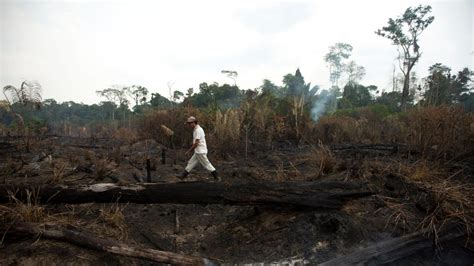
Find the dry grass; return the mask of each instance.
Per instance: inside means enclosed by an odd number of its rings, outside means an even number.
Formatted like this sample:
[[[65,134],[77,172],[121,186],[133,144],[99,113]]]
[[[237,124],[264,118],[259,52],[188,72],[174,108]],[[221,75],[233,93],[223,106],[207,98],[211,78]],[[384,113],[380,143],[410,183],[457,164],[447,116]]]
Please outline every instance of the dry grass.
[[[474,145],[474,133],[471,129],[471,124],[474,123],[474,114],[465,112],[462,108],[447,106],[429,107],[412,110],[404,117],[399,118],[402,125],[402,134],[405,138],[404,142],[421,152],[424,156],[431,155],[438,157],[445,157],[454,155]]]
[[[412,232],[416,227],[416,217],[413,213],[413,210],[410,209],[407,203],[393,202],[393,200],[384,200],[386,206],[390,209],[391,213],[386,222],[385,229],[392,225],[393,231],[399,228],[401,228],[404,234],[408,232]]]
[[[106,235],[119,237],[117,239],[122,239],[127,238],[127,228],[125,222],[125,217],[123,211],[127,205],[122,206],[118,202],[109,206],[104,205],[100,208],[99,221],[105,224],[105,231]],[[118,234],[117,232],[118,229]]]
[[[0,169],[0,176],[3,176],[4,178],[3,183],[5,183],[6,178],[15,173],[21,169],[23,165],[21,161],[15,160],[14,160],[10,157],[9,157]]]
[[[328,146],[319,143],[318,147],[312,147],[312,151],[310,155],[312,163],[316,168],[317,176],[320,177],[332,173],[336,169],[338,161],[334,154],[333,154]]]
[[[131,144],[137,141],[138,139],[138,135],[137,131],[129,128],[122,127],[113,132],[113,138],[114,138],[125,143],[126,144]]]
[[[154,139],[159,143],[163,143],[169,146],[175,146],[190,145],[190,140],[192,132],[185,123],[186,119],[190,116],[194,116],[199,120],[199,124],[205,128],[206,133],[212,132],[212,127],[208,127],[213,123],[214,119],[211,116],[197,109],[190,107],[182,107],[184,108],[179,108],[167,110],[152,110],[147,112],[141,120],[139,124],[138,138],[143,139]],[[170,131],[174,132],[172,136],[169,135]],[[164,125],[167,129],[164,128],[160,125]]]
[[[462,226],[468,238],[472,237],[472,232],[474,224],[474,211],[473,206],[474,196],[474,188],[469,185],[457,183],[448,179],[441,180],[437,179],[427,184],[434,199],[433,205],[423,220],[419,225],[419,228],[425,230],[434,237],[435,241],[437,242],[439,233],[444,227],[454,224]]]
[[[106,158],[100,158],[102,159],[97,159],[94,163],[95,168],[94,169],[94,175],[96,179],[100,180],[110,175],[115,172],[116,168],[114,162]]]
[[[284,181],[286,180],[287,176],[287,171],[284,166],[282,161],[280,162],[275,164],[275,168],[274,175],[273,179],[279,182]]]
[[[214,139],[214,143],[217,144],[217,148],[223,151],[234,150],[241,147],[239,139],[240,139],[240,132],[242,124],[242,116],[240,112],[236,110],[229,109],[223,113],[221,111],[217,111],[215,115],[214,126],[214,133],[213,135]]]
[[[25,223],[47,224],[71,225],[77,222],[77,217],[74,217],[74,213],[64,212],[66,213],[51,213],[46,207],[39,204],[38,199],[39,190],[26,190],[26,200],[24,201],[19,200],[16,196],[19,191],[14,192],[10,191],[9,194],[10,202],[4,205],[0,205],[0,223],[4,226],[0,226],[1,230],[4,230],[0,241],[0,245],[3,245],[4,240],[7,233],[11,227],[18,223],[27,222]]]
[[[400,199],[403,203],[398,202],[394,203],[389,201],[385,201],[386,205],[393,213],[388,217],[387,223],[398,227],[406,231],[411,232],[415,230],[421,230],[432,236],[437,244],[437,242],[441,231],[447,227],[455,225],[462,227],[467,237],[471,238],[474,222],[474,189],[471,184],[455,181],[453,178],[462,174],[462,170],[452,174],[447,169],[443,169],[440,165],[423,159],[419,160],[412,164],[399,162],[385,168],[385,171],[392,172],[399,172],[406,187],[417,187],[426,193],[422,202],[425,213],[420,213],[413,209],[409,209],[410,204],[414,204],[415,195],[409,195],[412,197],[405,199]]]
[[[417,151],[425,157],[448,158],[468,149],[474,146],[474,131],[471,126],[474,122],[474,115],[465,111],[461,108],[448,106],[419,108],[411,110],[406,113],[401,113],[381,118],[374,113],[361,109],[357,115],[338,115],[322,117],[316,124],[312,125],[307,139],[314,141],[321,140],[325,143],[385,143],[389,142],[406,143],[412,151]]]
[[[463,169],[454,172],[437,162],[422,159],[412,162],[400,159],[392,159],[394,160],[376,161],[364,160],[361,170],[372,176],[371,185],[382,192],[379,196],[384,202],[389,211],[385,228],[393,227],[393,230],[400,230],[403,234],[420,230],[425,232],[437,242],[441,231],[453,225],[463,228],[466,236],[471,238],[474,222],[474,189],[469,182],[455,180],[469,180],[468,176],[463,176]],[[400,191],[389,197],[383,196],[387,180],[383,178],[389,175],[395,175],[399,177],[401,182],[395,189]]]
[[[44,224],[79,227],[83,227],[100,236],[114,237],[118,239],[122,239],[127,238],[127,228],[125,222],[125,218],[123,211],[126,206],[115,203],[111,205],[104,205],[97,210],[94,204],[85,204],[82,206],[66,206],[65,212],[53,212],[49,205],[40,205],[38,201],[38,191],[34,191],[26,190],[26,200],[22,201],[17,198],[16,194],[21,192],[9,192],[10,200],[9,204],[0,205],[0,217],[1,229],[4,230],[0,242],[1,246],[7,233],[11,227],[18,223],[26,222],[40,225]],[[96,217],[93,216],[99,211]]]
[[[406,180],[419,183],[423,183],[430,182],[437,179],[440,179],[448,175],[448,171],[442,168],[439,163],[433,162],[425,159],[421,159],[412,163],[404,162],[400,161],[399,173],[406,178]]]
[[[63,183],[66,171],[68,168],[68,164],[65,162],[61,160],[53,160],[55,161],[51,161],[50,166],[52,172],[52,176],[49,181],[51,183],[55,184],[59,184]]]
[[[112,160],[106,157],[94,154],[91,154],[90,160],[93,166],[92,171],[93,169],[93,174],[92,172],[93,177],[97,180],[101,180],[111,175],[115,172],[117,168],[117,164]]]
[[[12,192],[9,192],[9,196],[11,204],[8,206],[2,206],[2,217],[4,220],[4,222],[26,222],[41,223],[47,221],[48,214],[44,207],[38,204],[37,198],[39,191],[26,190],[26,202],[23,202],[16,198],[16,193]]]
[[[77,219],[74,212],[67,212],[53,213],[43,205],[39,204],[38,198],[39,190],[26,190],[24,191],[9,191],[10,202],[4,205],[0,205],[1,221],[5,224],[13,224],[19,222],[40,223],[38,224],[51,223],[66,225],[74,224]],[[24,201],[18,199],[17,194],[19,193],[26,193],[26,200]]]

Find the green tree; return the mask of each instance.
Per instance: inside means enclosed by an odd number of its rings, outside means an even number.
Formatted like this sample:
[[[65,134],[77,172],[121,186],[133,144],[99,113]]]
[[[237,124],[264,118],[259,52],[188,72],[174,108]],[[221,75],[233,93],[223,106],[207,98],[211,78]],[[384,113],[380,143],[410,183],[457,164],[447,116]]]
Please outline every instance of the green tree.
[[[125,118],[125,113],[128,109],[129,103],[130,103],[128,99],[127,98],[130,93],[130,89],[127,87],[116,85],[114,85],[110,88],[109,88],[102,90],[97,90],[96,92],[99,96],[104,97],[110,102],[114,103],[118,108],[122,110],[124,120]],[[114,122],[115,118],[115,107],[112,111],[112,119]]]
[[[344,69],[347,74],[347,83],[352,84],[358,83],[364,77],[366,73],[366,71],[364,67],[359,65],[357,65],[355,61],[351,61],[345,65],[344,68]]]
[[[338,83],[344,69],[344,59],[350,58],[353,48],[350,44],[344,43],[337,43],[329,47],[329,52],[325,55],[324,59],[329,66],[330,78],[331,83],[332,81],[332,86],[339,86]]]
[[[283,78],[283,82],[284,86],[283,88],[285,96],[299,96],[305,89],[305,82],[303,77],[299,69],[297,69],[294,75],[290,74],[285,75]]]
[[[318,85],[311,88],[311,83],[306,84],[303,76],[298,68],[294,75],[290,74],[285,75],[283,79],[283,95],[285,95],[288,102],[288,107],[290,110],[290,120],[294,126],[295,131],[296,139],[299,140],[304,119],[305,115],[309,112],[310,108],[316,97],[316,94],[319,89]]]
[[[18,103],[23,105],[27,105],[32,104],[38,107],[40,106],[42,97],[41,96],[41,90],[42,90],[41,86],[38,82],[34,81],[23,81],[18,89],[17,87],[11,85],[8,85],[3,88],[3,93],[6,99],[11,106],[15,103]]]
[[[418,61],[421,56],[420,46],[418,45],[420,35],[433,21],[435,17],[427,15],[431,12],[431,6],[423,6],[421,5],[414,8],[411,7],[407,8],[403,14],[395,19],[389,18],[388,25],[376,31],[375,33],[380,36],[390,39],[393,45],[396,45],[399,53],[399,66],[404,76],[404,82],[400,107],[404,111],[407,105],[407,101],[409,96],[410,77],[410,73],[414,66]]]
[[[390,92],[382,92],[380,96],[375,99],[375,103],[378,104],[384,105],[388,107],[390,111],[395,112],[393,111],[399,110],[401,99],[401,92],[397,91],[392,91]]]
[[[150,104],[151,106],[156,107],[170,107],[172,104],[169,99],[165,97],[158,93],[152,93],[151,95]]]
[[[452,75],[450,68],[440,63],[437,63],[429,67],[429,71],[430,75],[426,77],[424,85],[425,89],[423,103],[427,105],[431,105],[452,104],[459,103],[464,99],[463,94],[467,93],[472,89],[469,84],[470,84],[473,73],[467,68],[462,69],[464,70],[458,72],[458,75]]]
[[[371,92],[377,91],[377,87],[372,85],[367,87],[359,84],[352,83],[348,83],[344,88],[342,98],[339,103],[339,108],[347,108],[367,106],[372,102],[373,98]]]
[[[265,79],[264,78],[263,83],[259,88],[262,94],[264,95],[268,95],[281,96],[281,89],[271,81],[267,79]]]
[[[184,93],[180,91],[176,90],[173,93],[173,101],[177,102],[178,101],[182,98],[184,97]]]
[[[461,97],[461,102],[465,110],[469,112],[474,112],[474,92],[469,92],[471,93],[463,94]]]
[[[194,93],[194,89],[193,88],[189,88],[186,93],[186,98],[190,98]]]
[[[135,101],[135,106],[137,106],[143,104],[147,101],[148,89],[145,87],[137,85],[132,85],[132,86],[128,88],[128,91],[131,95]]]
[[[10,107],[9,109],[17,119],[19,125],[22,132],[21,132],[25,146],[26,151],[29,152],[31,143],[31,131],[25,118],[27,115],[32,123],[36,121],[31,118],[31,109],[40,109],[41,105],[41,93],[42,87],[38,82],[32,81],[23,81],[18,89],[17,87],[11,85],[8,85],[3,88],[3,93]]]
[[[238,107],[245,93],[236,86],[227,84],[220,85],[217,83],[210,84],[210,85],[204,82],[199,85],[199,92],[186,99],[191,102],[193,106],[198,107],[206,107],[227,109],[229,108]]]

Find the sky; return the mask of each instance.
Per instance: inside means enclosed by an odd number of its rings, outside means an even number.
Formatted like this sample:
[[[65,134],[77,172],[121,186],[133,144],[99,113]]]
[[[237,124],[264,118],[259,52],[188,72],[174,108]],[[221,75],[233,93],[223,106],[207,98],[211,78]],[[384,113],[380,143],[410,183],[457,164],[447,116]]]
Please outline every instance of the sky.
[[[367,85],[373,84],[384,90],[391,90],[391,78],[397,51],[390,41],[375,34],[376,30],[386,25],[389,18],[399,16],[408,6],[432,5],[435,20],[420,37],[422,56],[415,69],[419,77],[428,76],[428,66],[439,62],[451,67],[455,73],[465,67],[474,68],[474,0],[329,0],[295,1],[256,0],[250,1],[179,1],[88,1],[0,0],[0,86],[12,85],[19,86],[23,80],[36,80],[43,86],[43,99],[53,98],[60,102],[67,101],[97,103],[101,100],[95,92],[115,85],[142,85],[169,98],[169,91],[193,89],[197,91],[201,82],[234,83],[220,71],[231,70],[238,72],[237,85],[242,89],[258,88],[266,78],[281,86],[283,76],[299,68],[308,83],[326,88],[330,87],[328,67],[323,58],[333,43],[342,42],[353,45],[352,60],[366,68],[366,76],[360,83]]]

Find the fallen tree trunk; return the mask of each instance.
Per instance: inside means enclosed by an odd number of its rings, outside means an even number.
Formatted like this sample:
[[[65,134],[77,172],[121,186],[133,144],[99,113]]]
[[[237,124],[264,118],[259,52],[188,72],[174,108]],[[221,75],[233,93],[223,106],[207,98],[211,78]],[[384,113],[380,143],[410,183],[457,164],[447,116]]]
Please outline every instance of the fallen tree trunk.
[[[13,226],[8,232],[10,234],[14,232],[27,234],[66,242],[96,250],[103,251],[119,255],[136,258],[149,260],[157,262],[184,265],[215,265],[215,263],[205,258],[183,255],[171,252],[163,251],[132,245],[113,239],[99,237],[93,234],[65,228],[56,225],[39,225],[31,223],[21,223]]]
[[[396,152],[404,149],[408,149],[406,144],[397,143],[383,144],[384,143],[376,144],[354,144],[348,143],[350,144],[336,144],[330,145],[331,150],[334,151],[375,151]]]
[[[324,182],[289,182],[243,183],[233,184],[198,182],[162,183],[146,183],[123,185],[108,183],[89,185],[52,185],[30,186],[26,185],[20,186],[6,185],[0,186],[0,202],[9,202],[8,192],[12,191],[16,193],[15,197],[19,199],[26,199],[28,190],[34,190],[38,201],[44,203],[64,203],[75,204],[92,202],[103,203],[120,202],[143,203],[207,204],[254,205],[267,205],[330,209],[339,209],[347,200],[369,196],[374,193],[367,188],[366,183],[358,182]]]
[[[417,232],[397,238],[381,242],[345,256],[339,257],[318,265],[325,266],[350,265],[380,265],[390,263],[399,260],[416,253],[424,249],[436,247],[432,238],[427,238],[425,233],[421,232]],[[444,242],[461,238],[464,236],[464,232],[454,229],[446,231],[439,236],[438,243]]]

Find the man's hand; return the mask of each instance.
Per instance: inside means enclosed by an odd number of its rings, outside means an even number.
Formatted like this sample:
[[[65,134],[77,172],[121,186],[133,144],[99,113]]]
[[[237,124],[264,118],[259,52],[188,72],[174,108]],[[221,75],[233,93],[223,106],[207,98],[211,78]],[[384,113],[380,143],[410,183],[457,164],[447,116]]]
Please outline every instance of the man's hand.
[[[185,155],[187,155],[191,153],[198,145],[199,143],[199,139],[195,140],[195,141],[189,150],[185,152]]]

